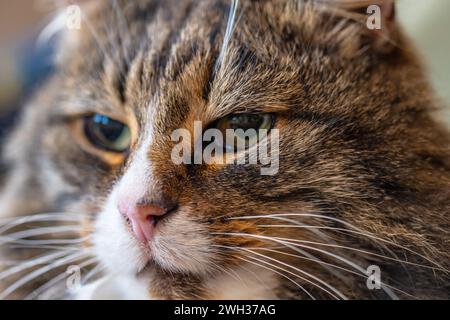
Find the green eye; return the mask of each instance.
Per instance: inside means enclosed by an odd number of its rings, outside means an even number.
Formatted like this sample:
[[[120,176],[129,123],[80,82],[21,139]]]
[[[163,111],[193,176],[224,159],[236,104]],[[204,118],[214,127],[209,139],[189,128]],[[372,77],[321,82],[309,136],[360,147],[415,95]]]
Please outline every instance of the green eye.
[[[96,147],[112,152],[121,153],[127,151],[131,143],[131,133],[128,126],[118,121],[112,119],[104,115],[95,114],[90,116],[86,116],[83,120],[84,132],[88,140]]]
[[[257,144],[261,137],[260,134],[264,132],[263,137],[272,128],[273,122],[273,116],[270,114],[232,114],[219,120],[218,120],[215,127],[221,131],[224,137],[226,137],[226,133],[228,129],[233,130],[236,144],[229,144],[229,140],[224,146],[225,152],[231,152],[244,149],[242,147],[247,148]]]

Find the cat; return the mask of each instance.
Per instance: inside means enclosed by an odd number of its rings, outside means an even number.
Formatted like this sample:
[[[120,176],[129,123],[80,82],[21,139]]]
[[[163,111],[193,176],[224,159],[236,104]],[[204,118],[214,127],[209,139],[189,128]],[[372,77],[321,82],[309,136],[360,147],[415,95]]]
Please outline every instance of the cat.
[[[394,1],[292,0],[229,1],[225,0],[88,1],[81,5],[82,19],[81,30],[60,29],[55,73],[37,92],[2,150],[6,169],[1,194],[1,244],[0,299],[84,299],[92,288],[108,287],[116,298],[173,299],[449,299],[450,154],[449,133],[433,113],[440,108],[416,52],[396,21]],[[170,138],[175,129],[192,130],[195,121],[201,121],[204,129],[264,129],[279,131],[278,173],[262,176],[260,164],[214,163],[172,163],[171,154],[176,142]],[[375,4],[381,9],[381,29],[370,30],[366,25],[368,6]],[[237,152],[233,146],[221,146],[236,158],[249,156],[246,152],[259,146],[248,137],[247,150]]]

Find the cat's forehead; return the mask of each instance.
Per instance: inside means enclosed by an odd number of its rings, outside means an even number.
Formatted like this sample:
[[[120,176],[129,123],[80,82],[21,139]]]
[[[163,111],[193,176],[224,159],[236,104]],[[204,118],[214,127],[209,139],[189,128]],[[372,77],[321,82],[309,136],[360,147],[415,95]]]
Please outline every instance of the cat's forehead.
[[[240,1],[230,25],[230,19],[233,15],[232,2],[227,0],[175,1],[140,0],[136,1],[106,1],[94,10],[87,10],[75,49],[62,48],[69,54],[63,69],[68,69],[72,80],[79,88],[75,98],[79,102],[66,104],[77,108],[84,107],[91,112],[102,112],[114,116],[111,112],[131,111],[144,127],[147,121],[158,122],[158,127],[165,132],[169,129],[179,128],[187,120],[200,120],[207,123],[234,112],[274,112],[292,110],[299,113],[302,106],[322,106],[327,103],[325,98],[327,90],[333,91],[338,82],[354,83],[353,79],[346,79],[341,67],[335,68],[329,59],[340,57],[336,54],[328,54],[340,48],[341,44],[322,36],[328,29],[333,27],[332,22],[324,23],[324,14],[308,1],[281,0],[277,1]],[[322,93],[308,98],[319,100],[305,102],[305,90]],[[355,66],[345,71],[353,77],[359,74]]]
[[[232,8],[229,1],[164,1],[143,0],[139,1],[107,1],[85,16],[76,49],[67,63],[70,71],[82,89],[77,96],[96,101],[88,107],[99,108],[108,112],[127,105],[143,122],[148,116],[148,107],[164,109],[163,116],[174,121],[191,111],[194,106],[197,110],[193,117],[204,117],[206,121],[243,108],[250,111],[270,107],[267,103],[273,81],[281,72],[273,63],[279,51],[263,33],[265,29],[248,8],[241,4],[231,25],[229,20]],[[232,26],[231,39],[226,40],[227,29]],[[258,36],[253,32],[258,25],[263,28]],[[267,101],[264,106],[257,101],[263,98]],[[252,101],[243,98],[252,96]],[[294,67],[291,60],[289,68]],[[271,107],[283,108],[279,105]]]

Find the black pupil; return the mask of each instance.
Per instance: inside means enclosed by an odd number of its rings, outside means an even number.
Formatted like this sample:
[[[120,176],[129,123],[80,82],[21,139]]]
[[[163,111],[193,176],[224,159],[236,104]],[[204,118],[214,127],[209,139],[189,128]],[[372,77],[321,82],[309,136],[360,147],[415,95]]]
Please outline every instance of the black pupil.
[[[234,130],[239,129],[243,129],[244,131],[250,129],[259,129],[263,123],[264,119],[261,116],[257,115],[253,115],[249,114],[251,115],[233,115],[229,120],[229,124],[228,128]]]
[[[91,141],[97,145],[109,149],[113,149],[113,145],[120,137],[122,135],[125,128],[125,125],[106,116],[100,115],[95,115],[87,118],[85,122],[85,129],[86,133]]]
[[[101,132],[103,137],[112,142],[116,141],[121,135],[125,126],[122,123],[112,120],[106,117],[101,117],[100,116],[101,120],[94,118],[94,120],[97,124],[98,127]]]

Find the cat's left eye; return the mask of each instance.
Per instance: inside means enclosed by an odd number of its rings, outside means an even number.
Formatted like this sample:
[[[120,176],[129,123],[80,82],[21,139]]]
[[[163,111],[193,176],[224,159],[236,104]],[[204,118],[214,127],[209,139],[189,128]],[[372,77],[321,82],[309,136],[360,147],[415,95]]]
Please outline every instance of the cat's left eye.
[[[222,133],[225,138],[227,130],[233,130],[235,139],[230,145],[228,140],[223,146],[225,152],[232,152],[251,147],[257,144],[262,137],[261,135],[267,134],[268,131],[272,128],[274,119],[273,114],[232,114],[220,119],[215,123],[214,127],[222,132]]]
[[[125,152],[129,149],[131,142],[131,133],[128,126],[107,116],[99,114],[95,114],[84,117],[83,122],[83,126],[84,134],[91,144],[98,148],[111,152],[121,153]]]

